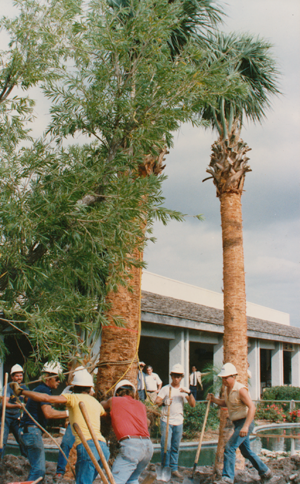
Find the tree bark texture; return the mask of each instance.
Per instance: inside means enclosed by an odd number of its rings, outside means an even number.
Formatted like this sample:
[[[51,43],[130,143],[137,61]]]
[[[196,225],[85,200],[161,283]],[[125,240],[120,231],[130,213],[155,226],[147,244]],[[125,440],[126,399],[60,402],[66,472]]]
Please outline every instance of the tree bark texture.
[[[131,272],[132,278],[128,281],[132,291],[127,287],[119,286],[117,292],[110,292],[107,297],[107,301],[112,305],[106,316],[111,323],[107,326],[103,327],[101,341],[100,356],[98,365],[97,384],[97,398],[100,400],[109,396],[113,393],[112,387],[117,383],[119,379],[129,379],[135,386],[137,385],[138,357],[137,353],[140,334],[140,308],[141,286],[141,268],[132,267]],[[120,317],[127,323],[122,327],[116,326],[113,320],[114,316]],[[142,253],[136,250],[135,256],[137,260],[142,257]]]
[[[245,277],[244,264],[243,239],[241,200],[241,193],[225,192],[220,197],[223,252],[223,273],[224,295],[224,336],[223,340],[224,350],[224,363],[227,362],[233,363],[237,368],[238,374],[237,380],[247,386],[247,371],[248,365],[247,361],[248,351],[246,308]]]

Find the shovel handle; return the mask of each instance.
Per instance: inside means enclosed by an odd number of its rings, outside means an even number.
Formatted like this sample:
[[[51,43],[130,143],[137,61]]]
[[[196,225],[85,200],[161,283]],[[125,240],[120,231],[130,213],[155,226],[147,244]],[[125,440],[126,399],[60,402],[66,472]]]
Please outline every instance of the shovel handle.
[[[4,386],[5,384],[4,391],[2,407],[1,429],[0,436],[0,448],[2,451],[3,447],[3,443],[4,429],[5,420],[6,406],[7,390],[8,378],[8,374],[6,371],[5,375],[5,379]]]
[[[96,470],[99,474],[104,484],[109,484],[109,483],[106,477],[97,460],[91,450],[82,432],[82,431],[77,423],[74,423],[73,426],[74,429],[78,435],[80,439],[90,458],[94,465]]]
[[[167,420],[166,431],[165,438],[164,449],[164,453],[166,456],[167,451],[168,441],[169,427],[170,409],[170,405],[168,406],[167,415]],[[169,400],[171,397],[171,393],[172,389],[170,384],[169,391]],[[165,456],[164,458],[165,461]]]
[[[196,454],[194,465],[195,467],[197,464],[199,459],[202,443],[204,434],[208,416],[210,405],[211,400],[208,400],[205,416],[202,428],[199,442]]]
[[[109,479],[111,484],[115,484],[115,481],[110,469],[106,460],[103,452],[100,445],[99,444],[97,437],[93,428],[86,408],[84,402],[79,402],[79,406],[92,438],[100,457],[101,461]]]

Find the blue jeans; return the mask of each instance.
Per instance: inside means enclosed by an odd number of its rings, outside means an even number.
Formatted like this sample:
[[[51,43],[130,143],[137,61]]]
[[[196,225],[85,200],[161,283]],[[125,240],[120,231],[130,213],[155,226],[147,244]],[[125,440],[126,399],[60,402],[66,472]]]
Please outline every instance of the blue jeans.
[[[138,479],[143,470],[144,470],[152,458],[153,452],[153,446],[150,439],[129,438],[121,442],[120,443],[121,448],[113,464],[112,473],[116,484],[137,484],[139,483]]]
[[[234,480],[235,461],[237,448],[239,448],[243,456],[248,459],[257,470],[261,476],[267,472],[268,468],[260,459],[250,448],[250,441],[249,437],[253,430],[254,426],[254,421],[250,424],[248,433],[246,437],[240,437],[239,433],[243,426],[246,419],[245,418],[233,422],[235,429],[233,434],[227,443],[225,447],[224,454],[224,463],[222,477],[225,477],[233,482]]]
[[[75,438],[72,432],[71,426],[69,423],[64,434],[62,439],[61,446],[62,449],[66,455],[66,457],[68,457],[71,450],[75,441]],[[67,461],[61,451],[59,451],[57,466],[56,473],[64,474]]]
[[[20,443],[19,432],[19,419],[10,415],[6,413],[4,425],[3,443],[3,447],[2,452],[0,449],[0,459],[4,456],[6,444],[7,444],[8,436],[10,432],[14,435],[15,439],[19,445],[20,447],[21,454],[26,457],[26,453],[24,448],[22,444]]]
[[[190,385],[190,387],[189,387],[191,392],[195,399],[196,401],[197,399],[197,386],[194,386]]]
[[[144,389],[142,390],[138,390],[139,399],[142,401],[144,401],[146,398],[145,390]]]
[[[38,427],[34,426],[30,426],[27,430],[28,430],[26,434],[21,426],[19,433],[20,440],[25,449],[28,459],[30,463],[30,471],[27,481],[34,481],[40,477],[44,477],[45,473],[45,457],[44,446],[42,436],[42,431]]]
[[[87,452],[82,443],[81,443],[76,447],[77,453],[77,460],[75,468],[76,476],[76,484],[90,484],[94,481],[98,474]],[[93,454],[101,467],[103,467],[102,463],[95,445],[92,439],[87,441],[90,448]],[[110,459],[109,458],[110,454],[107,444],[102,441],[98,441],[104,454],[106,460]]]
[[[164,464],[164,449],[166,430],[166,423],[161,420],[161,459],[162,465],[170,467],[172,471],[178,470],[179,448],[182,436],[183,430],[183,424],[177,425],[169,425],[169,429],[167,450],[166,459]]]

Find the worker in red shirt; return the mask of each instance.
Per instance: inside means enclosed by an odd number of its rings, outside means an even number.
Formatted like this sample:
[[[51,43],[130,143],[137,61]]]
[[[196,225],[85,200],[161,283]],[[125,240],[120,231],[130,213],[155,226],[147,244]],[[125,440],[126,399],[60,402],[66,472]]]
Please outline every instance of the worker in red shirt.
[[[153,453],[153,447],[148,430],[149,420],[147,419],[146,408],[143,403],[135,399],[136,393],[136,387],[128,380],[122,380],[115,386],[114,396],[106,401],[101,402],[104,409],[110,411],[111,420],[113,429],[120,444],[120,451],[115,460],[112,469],[112,473],[115,480],[116,484],[138,484],[138,478],[151,460]]]

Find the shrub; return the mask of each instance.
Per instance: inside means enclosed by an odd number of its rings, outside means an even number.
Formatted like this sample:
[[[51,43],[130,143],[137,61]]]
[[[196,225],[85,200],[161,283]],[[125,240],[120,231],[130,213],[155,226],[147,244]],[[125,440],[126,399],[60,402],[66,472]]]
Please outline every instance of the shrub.
[[[185,404],[184,409],[183,437],[189,439],[195,438],[202,428],[203,423],[207,405],[203,403],[196,403],[196,407],[192,408],[187,404]],[[206,426],[206,429],[214,429],[218,428],[219,424],[218,412],[218,408],[210,407],[210,409]]]
[[[262,398],[264,400],[300,400],[300,389],[299,387],[287,386],[274,386],[276,387],[267,388],[264,390]]]
[[[264,403],[259,403],[256,408],[256,412],[255,417],[257,419],[265,419],[274,422],[278,422],[287,421],[286,413],[284,411],[282,407],[283,406],[273,404],[271,405]]]

